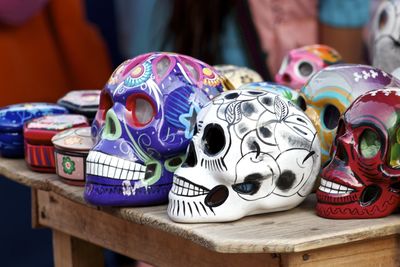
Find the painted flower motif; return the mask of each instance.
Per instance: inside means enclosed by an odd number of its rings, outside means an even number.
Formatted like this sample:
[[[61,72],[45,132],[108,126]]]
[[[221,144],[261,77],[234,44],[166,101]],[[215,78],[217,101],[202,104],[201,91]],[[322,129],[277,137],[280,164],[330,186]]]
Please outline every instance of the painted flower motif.
[[[291,91],[287,90],[283,90],[282,93],[282,94],[286,99],[290,100],[294,100],[293,97],[293,95]]]
[[[220,83],[221,85],[221,80],[219,78],[211,69],[207,68],[203,68],[202,73],[203,71],[204,77],[204,84],[214,87],[219,85]]]
[[[73,137],[68,137],[64,140],[64,144],[67,145],[72,145],[81,144],[82,142],[82,138],[75,136],[71,136]]]
[[[152,71],[152,67],[150,63],[146,61],[141,64],[137,66],[130,71],[130,73],[126,78],[124,82],[124,85],[130,87],[134,87],[139,85],[145,82],[151,77]]]
[[[69,157],[64,155],[62,163],[64,173],[66,173],[70,175],[75,171],[75,162]]]
[[[117,84],[118,83],[122,73],[125,68],[125,67],[129,62],[126,61],[114,71],[107,83],[111,85]]]

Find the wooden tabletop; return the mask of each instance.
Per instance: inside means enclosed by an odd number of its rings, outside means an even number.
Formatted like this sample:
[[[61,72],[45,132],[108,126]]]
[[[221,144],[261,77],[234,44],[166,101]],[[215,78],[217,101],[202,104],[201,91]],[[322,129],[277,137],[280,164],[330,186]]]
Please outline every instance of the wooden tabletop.
[[[144,224],[179,236],[188,239],[213,251],[227,253],[274,253],[299,252],[352,242],[388,236],[400,233],[400,215],[396,214],[382,219],[358,220],[330,220],[321,218],[316,215],[314,209],[316,202],[315,196],[311,194],[298,208],[288,211],[247,217],[234,222],[225,223],[193,224],[180,224],[172,222],[167,216],[166,205],[136,208],[102,208],[89,205],[83,200],[83,188],[66,185],[59,180],[55,174],[48,174],[33,172],[28,169],[23,160],[7,159],[0,158],[0,174],[10,179],[27,186],[46,191],[51,191],[74,201],[93,208],[98,209],[117,217],[140,224]]]

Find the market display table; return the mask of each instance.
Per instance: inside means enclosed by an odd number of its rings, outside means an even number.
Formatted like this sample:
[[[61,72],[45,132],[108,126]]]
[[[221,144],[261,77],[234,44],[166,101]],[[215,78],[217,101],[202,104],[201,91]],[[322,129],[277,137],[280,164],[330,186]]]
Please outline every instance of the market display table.
[[[304,203],[297,208],[289,211],[248,217],[234,222],[226,223],[194,224],[177,224],[168,219],[166,205],[137,208],[101,208],[87,204],[83,198],[83,188],[70,186],[63,183],[53,174],[36,173],[28,170],[23,160],[0,159],[0,174],[10,179],[32,188],[32,215],[34,228],[42,226],[51,228],[53,232],[53,245],[55,266],[103,266],[102,248],[106,248],[130,257],[159,266],[351,266],[400,266],[400,244],[398,235],[400,231],[400,214],[381,219],[361,220],[330,220],[317,217],[314,212],[315,196],[311,195]]]

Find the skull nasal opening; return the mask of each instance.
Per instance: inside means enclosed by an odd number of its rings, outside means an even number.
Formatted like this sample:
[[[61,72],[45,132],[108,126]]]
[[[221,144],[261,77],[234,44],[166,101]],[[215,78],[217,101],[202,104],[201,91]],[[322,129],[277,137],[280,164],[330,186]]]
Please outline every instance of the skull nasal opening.
[[[341,142],[340,141],[337,145],[336,153],[335,156],[339,159],[346,163],[347,164],[349,160],[349,158],[346,150]]]
[[[102,137],[107,140],[115,140],[121,137],[121,127],[118,119],[114,111],[112,109],[108,111],[106,115],[105,126],[103,131],[103,135]]]
[[[187,153],[187,157],[185,161],[182,165],[182,167],[195,167],[197,164],[197,159],[196,152],[195,150],[193,141],[191,141],[189,145],[188,151]]]
[[[108,119],[107,117],[107,122],[109,125],[109,133],[113,135],[116,133],[116,129],[115,122],[109,117]]]

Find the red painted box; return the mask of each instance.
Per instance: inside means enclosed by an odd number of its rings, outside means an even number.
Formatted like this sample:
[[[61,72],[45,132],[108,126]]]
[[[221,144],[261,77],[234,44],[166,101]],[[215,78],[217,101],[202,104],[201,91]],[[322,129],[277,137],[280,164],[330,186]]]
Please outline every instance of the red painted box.
[[[55,149],[56,172],[63,182],[72,185],[83,186],[85,182],[86,164],[86,159],[90,149],[93,147],[94,143],[91,134],[91,127],[82,127],[65,130],[57,134],[51,139]]]
[[[52,137],[58,133],[69,128],[89,126],[87,118],[82,115],[50,115],[34,119],[24,124],[25,159],[28,165],[32,170],[42,172],[55,172],[55,166],[54,147],[51,141]]]

